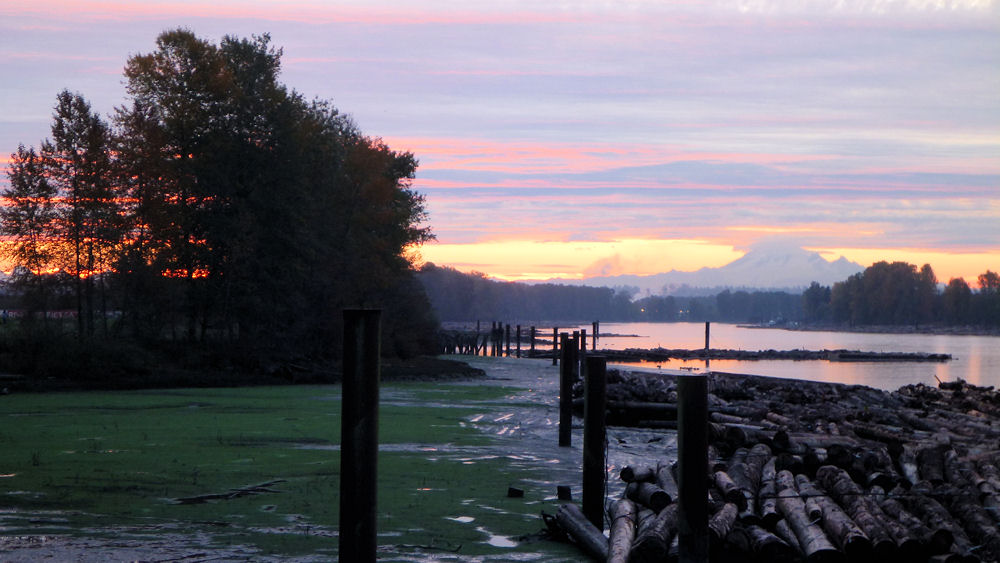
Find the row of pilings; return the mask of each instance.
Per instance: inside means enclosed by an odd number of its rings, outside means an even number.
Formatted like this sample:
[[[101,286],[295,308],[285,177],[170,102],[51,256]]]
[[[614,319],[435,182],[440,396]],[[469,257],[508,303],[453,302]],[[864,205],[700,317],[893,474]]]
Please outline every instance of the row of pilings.
[[[488,329],[478,320],[474,329],[446,330],[441,331],[441,352],[445,354],[454,354],[495,357],[540,358],[551,357],[555,366],[559,355],[560,333],[559,327],[541,327],[535,326],[523,327],[519,324],[514,325],[493,321]],[[574,339],[578,348],[585,352],[588,346],[587,342],[588,334],[586,329],[565,332]],[[595,350],[599,339],[600,321],[592,321],[591,340],[590,348]]]

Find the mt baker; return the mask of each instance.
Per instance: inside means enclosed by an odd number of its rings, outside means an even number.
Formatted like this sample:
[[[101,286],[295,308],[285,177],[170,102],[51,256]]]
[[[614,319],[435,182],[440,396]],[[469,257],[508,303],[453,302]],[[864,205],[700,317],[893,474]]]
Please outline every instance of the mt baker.
[[[861,265],[841,257],[833,261],[828,261],[819,254],[802,248],[772,244],[753,245],[744,256],[726,265],[715,268],[704,268],[689,272],[672,270],[665,273],[641,276],[635,275],[598,276],[580,280],[552,279],[546,282],[575,285],[636,288],[639,294],[652,295],[690,295],[713,294],[724,288],[735,289],[801,291],[815,281],[827,287],[866,269]]]

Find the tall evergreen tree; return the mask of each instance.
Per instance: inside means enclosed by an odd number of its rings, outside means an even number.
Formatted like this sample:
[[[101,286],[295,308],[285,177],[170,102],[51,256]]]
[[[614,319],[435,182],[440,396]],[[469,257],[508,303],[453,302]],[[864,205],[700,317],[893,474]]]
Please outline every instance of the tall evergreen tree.
[[[95,327],[95,288],[98,282],[103,289],[103,278],[110,268],[123,233],[119,199],[113,181],[109,128],[81,95],[63,91],[57,97],[52,127],[52,140],[42,143],[41,156],[46,176],[55,189],[59,222],[58,233],[61,267],[73,280],[77,309],[78,331],[81,336],[93,334]]]
[[[34,149],[20,145],[16,153],[12,154],[7,173],[10,185],[2,194],[6,204],[0,207],[0,235],[9,240],[0,247],[3,256],[15,265],[11,281],[15,288],[24,294],[29,313],[39,311],[43,313],[47,310],[51,283],[48,274],[55,262],[56,255],[53,239],[58,217],[55,200],[56,188],[47,179],[44,163]]]

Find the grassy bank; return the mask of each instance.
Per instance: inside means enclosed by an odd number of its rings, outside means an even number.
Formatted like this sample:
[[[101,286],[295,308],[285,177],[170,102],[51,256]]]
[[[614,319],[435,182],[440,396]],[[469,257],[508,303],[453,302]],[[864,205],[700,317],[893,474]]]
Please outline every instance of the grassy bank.
[[[108,542],[178,533],[204,552],[241,546],[242,552],[286,558],[332,559],[337,549],[339,490],[340,387],[327,385],[238,388],[20,394],[0,397],[0,460],[0,525],[5,536],[41,535],[107,538]],[[553,543],[526,543],[515,538],[539,531],[544,496],[551,495],[542,467],[513,466],[508,457],[491,452],[497,441],[468,422],[509,405],[507,388],[437,383],[401,383],[383,386],[380,418],[379,503],[380,560],[505,559],[512,553],[539,553],[542,561],[572,560],[576,552]],[[178,504],[177,499],[227,492],[245,486],[272,482],[271,491],[196,504]],[[525,499],[509,499],[504,495],[510,484],[526,489]]]

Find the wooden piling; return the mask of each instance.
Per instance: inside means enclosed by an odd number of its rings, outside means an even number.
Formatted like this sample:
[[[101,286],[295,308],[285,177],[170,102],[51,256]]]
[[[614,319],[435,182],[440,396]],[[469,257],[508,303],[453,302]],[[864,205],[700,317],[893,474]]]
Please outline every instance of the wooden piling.
[[[703,563],[708,561],[708,490],[706,477],[707,473],[708,439],[707,376],[703,374],[677,376],[678,408],[678,473],[679,557],[681,562]]]
[[[339,559],[342,563],[355,562],[374,562],[376,558],[377,453],[378,449],[378,412],[380,365],[380,324],[381,310],[344,310],[341,460],[340,497]]]
[[[558,361],[559,351],[559,338],[558,327],[553,327],[553,340],[552,363],[553,366],[557,365]]]
[[[586,359],[585,376],[584,438],[583,449],[583,476],[582,509],[588,520],[599,530],[603,530],[606,475],[606,429],[605,425],[606,403],[606,358],[599,356],[591,356]]]
[[[591,349],[597,351],[597,345],[599,329],[599,321],[592,321],[592,344]]]
[[[575,371],[574,382],[578,381],[582,372],[580,361],[581,354],[579,353],[580,339],[580,335],[579,331],[573,331],[572,335],[571,344],[574,350],[574,354],[573,358],[576,363]]]
[[[505,341],[506,357],[511,357],[511,325],[507,324],[505,326]]]
[[[710,322],[706,321],[705,324],[705,348],[704,346],[705,354],[705,369],[706,371],[710,369],[710,361],[709,357],[710,345]]]
[[[516,325],[516,357],[519,358],[521,357],[521,325]]]
[[[534,356],[535,349],[536,327],[531,325],[530,330],[530,356]]]
[[[574,379],[572,349],[568,333],[561,333],[559,339],[562,351],[562,363],[560,367],[560,390],[559,447],[571,447],[572,437],[572,387]]]

